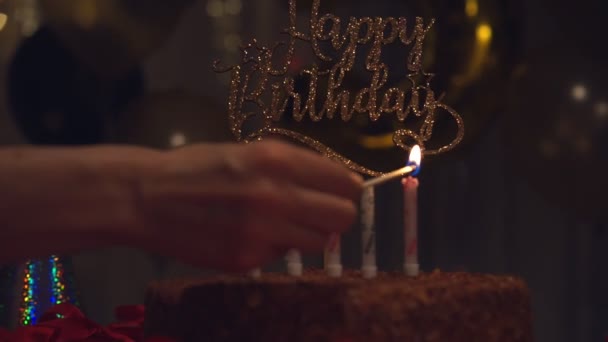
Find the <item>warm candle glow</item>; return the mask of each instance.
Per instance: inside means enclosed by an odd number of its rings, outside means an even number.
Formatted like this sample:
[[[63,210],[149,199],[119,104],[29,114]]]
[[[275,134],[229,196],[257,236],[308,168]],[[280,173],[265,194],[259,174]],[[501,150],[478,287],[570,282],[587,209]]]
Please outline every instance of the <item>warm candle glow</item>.
[[[421,163],[422,156],[422,152],[420,146],[416,145],[411,149],[407,164],[405,167],[386,174],[369,180],[364,183],[365,188],[379,185],[386,182],[390,181],[394,179],[404,177],[411,174],[416,175],[419,171]]]
[[[422,157],[421,149],[419,145],[415,145],[411,150],[409,156],[408,165],[412,165],[412,164],[418,167],[421,165],[421,161]]]

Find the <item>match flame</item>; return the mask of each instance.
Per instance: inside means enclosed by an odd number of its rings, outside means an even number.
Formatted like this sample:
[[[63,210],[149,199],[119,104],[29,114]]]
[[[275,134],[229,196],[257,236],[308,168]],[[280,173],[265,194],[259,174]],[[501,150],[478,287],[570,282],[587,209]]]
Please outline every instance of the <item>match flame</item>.
[[[408,165],[415,165],[416,167],[420,167],[421,163],[422,156],[421,149],[419,145],[415,145],[411,150],[409,156]]]

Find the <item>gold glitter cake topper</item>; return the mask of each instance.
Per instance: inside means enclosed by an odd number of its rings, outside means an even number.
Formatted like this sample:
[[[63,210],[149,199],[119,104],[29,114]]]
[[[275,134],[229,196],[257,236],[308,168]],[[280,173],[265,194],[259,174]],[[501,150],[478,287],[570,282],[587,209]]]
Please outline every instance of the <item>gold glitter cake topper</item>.
[[[397,129],[393,135],[394,145],[406,151],[416,144],[422,148],[425,155],[438,154],[453,149],[464,137],[464,124],[460,115],[437,97],[430,84],[433,75],[423,71],[422,58],[424,40],[435,21],[426,22],[417,16],[412,28],[408,28],[408,22],[405,18],[375,17],[350,18],[344,30],[340,18],[332,14],[320,15],[320,0],[313,1],[309,28],[309,32],[299,32],[296,26],[296,0],[289,0],[289,27],[282,32],[289,36],[289,41],[276,43],[271,47],[259,45],[256,40],[242,47],[240,64],[224,67],[217,60],[213,66],[215,72],[221,73],[230,72],[231,76],[228,106],[230,128],[237,141],[246,142],[256,141],[268,136],[284,136],[306,145],[330,158],[340,161],[353,170],[372,176],[377,176],[383,173],[366,168],[339,154],[319,141],[295,131],[279,127],[278,123],[290,104],[293,108],[292,117],[297,122],[301,122],[306,116],[314,123],[324,118],[333,119],[338,116],[345,122],[350,121],[354,114],[367,114],[371,122],[375,122],[383,115],[393,114],[399,122],[403,122],[411,115],[422,119],[422,124],[416,130],[407,128]],[[398,42],[411,49],[404,59],[410,85],[407,90],[394,87],[383,90],[389,79],[389,68],[381,59],[383,46]],[[308,77],[308,95],[305,99],[295,88],[295,78],[288,74],[294,58],[297,41],[309,42],[314,54],[324,65],[334,63],[327,68],[315,63],[300,73]],[[346,75],[353,70],[359,46],[369,46],[365,61],[365,70],[371,74],[370,85],[353,94],[342,88]],[[445,111],[457,124],[457,132],[449,143],[434,149],[425,149],[425,143],[431,140],[438,111]],[[326,92],[323,105],[317,109],[319,80],[326,80]],[[244,127],[247,121],[258,119],[259,126],[247,133]],[[328,44],[340,58],[334,58],[324,52],[320,43]],[[421,85],[416,82],[419,78],[425,79]]]

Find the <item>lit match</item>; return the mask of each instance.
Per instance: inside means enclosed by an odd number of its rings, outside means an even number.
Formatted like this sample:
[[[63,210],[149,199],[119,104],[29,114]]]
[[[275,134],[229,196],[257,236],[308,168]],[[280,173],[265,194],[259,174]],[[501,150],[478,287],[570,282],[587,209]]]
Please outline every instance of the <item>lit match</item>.
[[[369,180],[364,183],[363,187],[373,187],[379,185],[397,178],[402,178],[410,174],[416,173],[419,168],[421,161],[422,156],[420,147],[417,145],[415,145],[410,152],[408,163],[405,167],[375,178]]]

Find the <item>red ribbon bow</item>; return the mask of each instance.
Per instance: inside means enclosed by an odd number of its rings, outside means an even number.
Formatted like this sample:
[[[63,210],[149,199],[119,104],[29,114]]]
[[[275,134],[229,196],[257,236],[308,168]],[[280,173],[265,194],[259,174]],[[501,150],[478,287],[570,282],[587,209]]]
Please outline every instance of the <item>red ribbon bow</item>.
[[[0,329],[0,342],[96,342],[140,342],[144,341],[143,333],[144,313],[144,306],[140,305],[132,306],[123,306],[116,308],[115,313],[118,322],[105,327],[101,326],[86,318],[78,308],[70,304],[61,304],[52,308],[40,317],[38,324],[31,326],[21,327],[12,332],[7,330]],[[146,338],[145,342],[168,342],[174,340],[166,338]]]

